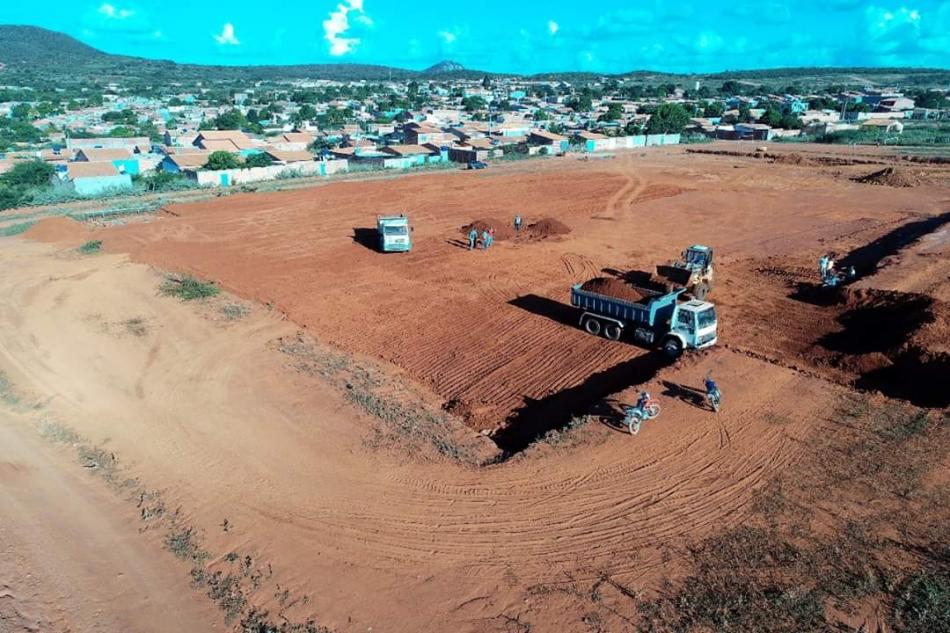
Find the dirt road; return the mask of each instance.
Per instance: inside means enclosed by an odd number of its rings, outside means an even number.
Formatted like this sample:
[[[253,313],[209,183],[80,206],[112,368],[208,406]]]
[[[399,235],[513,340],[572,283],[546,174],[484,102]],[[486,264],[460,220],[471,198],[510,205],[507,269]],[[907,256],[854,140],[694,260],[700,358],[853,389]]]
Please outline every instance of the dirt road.
[[[0,629],[7,633],[37,631],[61,633],[71,631],[211,632],[223,630],[220,617],[200,595],[191,590],[181,565],[176,565],[151,535],[139,534],[135,510],[67,456],[43,443],[24,416],[0,409]]]

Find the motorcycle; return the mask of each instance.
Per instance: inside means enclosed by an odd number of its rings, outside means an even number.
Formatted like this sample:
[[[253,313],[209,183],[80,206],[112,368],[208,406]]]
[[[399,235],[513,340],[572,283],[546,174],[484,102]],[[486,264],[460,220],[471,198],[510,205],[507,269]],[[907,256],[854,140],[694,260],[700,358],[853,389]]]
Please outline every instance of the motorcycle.
[[[625,406],[624,409],[624,422],[632,436],[638,434],[641,424],[646,421],[657,417],[660,412],[660,405],[654,399],[650,398],[645,404],[636,406]]]

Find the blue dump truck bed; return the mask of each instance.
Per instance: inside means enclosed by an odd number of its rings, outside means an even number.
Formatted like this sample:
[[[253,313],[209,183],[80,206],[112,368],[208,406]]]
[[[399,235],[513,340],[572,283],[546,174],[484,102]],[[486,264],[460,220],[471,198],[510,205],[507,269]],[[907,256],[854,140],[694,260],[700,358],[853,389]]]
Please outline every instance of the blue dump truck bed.
[[[672,316],[677,304],[677,299],[686,290],[682,288],[666,293],[647,291],[648,297],[641,303],[636,303],[581,289],[582,284],[574,284],[571,291],[571,301],[572,305],[588,312],[626,322],[652,328],[658,325],[667,323]]]

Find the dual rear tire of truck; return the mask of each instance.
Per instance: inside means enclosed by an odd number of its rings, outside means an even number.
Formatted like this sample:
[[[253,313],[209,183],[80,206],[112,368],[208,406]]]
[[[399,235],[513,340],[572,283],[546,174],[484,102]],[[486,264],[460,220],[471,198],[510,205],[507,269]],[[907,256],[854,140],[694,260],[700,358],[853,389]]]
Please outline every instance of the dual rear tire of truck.
[[[593,317],[587,317],[582,324],[584,330],[590,334],[596,336],[603,336],[608,339],[614,341],[619,340],[622,334],[623,330],[621,326],[615,323],[609,322],[605,322]]]

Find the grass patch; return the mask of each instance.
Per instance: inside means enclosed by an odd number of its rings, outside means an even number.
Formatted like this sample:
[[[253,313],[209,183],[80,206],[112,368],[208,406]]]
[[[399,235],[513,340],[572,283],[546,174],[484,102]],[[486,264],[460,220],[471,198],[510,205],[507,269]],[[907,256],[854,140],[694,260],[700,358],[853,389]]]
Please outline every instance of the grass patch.
[[[802,462],[765,485],[752,497],[752,514],[742,525],[691,545],[686,554],[688,573],[674,585],[670,582],[650,601],[636,601],[642,631],[759,631],[767,633],[838,630],[837,613],[855,613],[854,606],[870,599],[882,602],[892,613],[893,628],[898,632],[950,631],[950,579],[948,559],[950,495],[928,475],[943,464],[950,433],[941,414],[891,403],[873,406],[865,396],[846,397],[831,416],[830,427],[815,435]],[[909,553],[923,570],[910,574],[901,562]]]
[[[8,225],[0,229],[0,236],[7,237],[18,235],[23,233],[30,229],[35,223],[35,221],[27,221]]]
[[[0,371],[0,401],[11,406],[16,406],[21,402],[21,398],[15,391],[12,383],[4,372]]]
[[[220,290],[217,285],[213,282],[199,280],[189,275],[182,276],[168,276],[160,287],[160,291],[163,295],[176,297],[183,301],[188,301],[199,300],[213,297],[219,294]]]
[[[147,323],[143,317],[136,317],[127,320],[122,323],[126,331],[130,334],[137,337],[142,337],[146,335],[148,331]]]
[[[938,631],[950,631],[950,577],[946,570],[942,573],[927,571],[921,571],[908,578],[900,589],[894,608],[894,625],[897,630],[906,633],[928,633]]]
[[[80,253],[85,254],[95,254],[101,251],[102,244],[102,240],[92,240],[84,243],[77,249]]]
[[[234,321],[242,319],[249,315],[250,310],[246,305],[233,302],[225,304],[221,307],[220,311],[224,318],[229,321]]]

